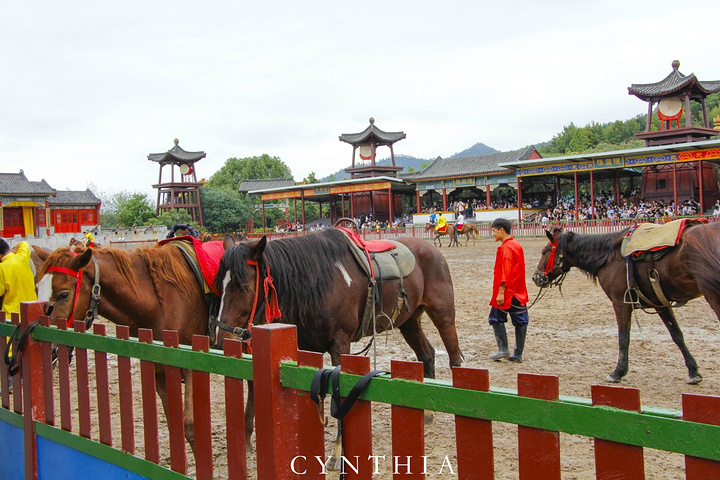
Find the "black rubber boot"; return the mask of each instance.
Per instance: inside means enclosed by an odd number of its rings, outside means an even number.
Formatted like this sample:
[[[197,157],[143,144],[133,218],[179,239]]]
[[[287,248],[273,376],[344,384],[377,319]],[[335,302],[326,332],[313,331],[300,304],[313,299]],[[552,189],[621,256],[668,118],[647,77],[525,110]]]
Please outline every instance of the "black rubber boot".
[[[508,358],[510,354],[508,348],[508,344],[505,323],[493,323],[492,325],[494,332],[495,337],[498,347],[498,352],[491,354],[489,358],[496,361],[500,361],[501,359]]]
[[[522,355],[526,338],[527,324],[515,326],[515,333],[516,343],[513,355],[508,358],[508,360],[514,362],[518,363],[522,363],[523,360]]]

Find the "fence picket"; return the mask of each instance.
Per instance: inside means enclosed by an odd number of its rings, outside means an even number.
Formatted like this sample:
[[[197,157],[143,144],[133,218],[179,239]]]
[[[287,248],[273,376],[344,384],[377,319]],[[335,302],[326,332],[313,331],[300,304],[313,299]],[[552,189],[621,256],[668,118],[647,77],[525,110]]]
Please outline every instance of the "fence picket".
[[[319,480],[326,478],[321,464],[315,459],[318,455],[321,459],[325,459],[325,428],[319,417],[317,405],[311,400],[308,392],[298,391],[298,400],[299,431],[302,432],[302,439],[299,443],[298,458],[294,469],[302,474],[302,478],[308,480],[315,479]],[[305,366],[319,369],[323,367],[323,354],[315,352],[298,351],[298,366]]]
[[[53,372],[52,359],[52,344],[49,342],[42,342],[42,372]],[[54,426],[55,424],[54,399],[54,395],[49,393],[44,396],[45,400],[44,404],[45,412],[45,417],[44,422],[49,425]],[[54,375],[43,375],[44,379],[44,392],[54,392]],[[48,328],[50,324],[50,320],[48,316],[42,316],[40,319],[40,325]]]
[[[684,394],[682,398],[683,420],[716,425],[720,425],[720,397],[713,397],[701,395],[689,394]],[[720,478],[720,462],[710,460],[691,456],[685,456],[686,480],[697,480],[715,478]]]
[[[345,470],[347,479],[371,479],[374,465],[370,457],[373,453],[372,448],[372,438],[371,402],[358,400],[353,407],[346,415],[343,422],[345,455],[350,462],[357,466],[357,472],[346,465]],[[342,372],[351,374],[362,375],[370,372],[370,358],[365,356],[341,355]]]
[[[392,427],[391,426],[393,466],[392,464],[393,478],[404,478],[425,479],[424,410],[396,405],[392,405],[391,409]],[[419,362],[414,362],[391,360],[391,377],[419,382],[423,382],[423,365]]]
[[[458,474],[459,478],[468,479],[494,479],[494,463],[492,425],[492,421],[456,415],[455,420],[457,450]],[[459,388],[489,392],[489,370],[460,367],[452,368],[453,386]]]
[[[135,454],[134,423],[133,394],[133,386],[130,357],[118,355],[117,359],[118,365],[118,382],[121,424],[122,450],[130,454]],[[116,335],[118,339],[129,340],[129,326],[119,325],[116,328]]]
[[[112,446],[112,435],[110,413],[110,402],[107,355],[105,352],[98,351],[94,351],[96,384],[96,392],[98,407],[99,441],[106,445]],[[106,336],[106,325],[97,323],[93,325],[93,332],[95,335]]]
[[[158,421],[156,397],[156,388],[155,365],[152,361],[141,360],[141,380],[143,411],[144,437],[145,458],[154,463],[159,463]],[[149,329],[138,329],[138,340],[141,342],[151,344],[153,343],[153,332]]]
[[[196,476],[198,480],[212,480],[213,476],[212,424],[211,419],[210,384],[210,374],[200,370],[192,370],[192,404],[195,446],[194,450],[196,470]],[[209,337],[202,335],[192,335],[192,350],[208,353],[209,349]]]
[[[13,395],[13,411],[18,414],[23,414],[23,391],[20,387],[21,383],[21,375],[19,371],[13,376],[13,381],[14,387],[12,395]],[[20,316],[16,313],[11,313],[11,323],[15,326],[20,325]],[[17,352],[18,339],[12,340],[12,351]]]
[[[182,370],[176,366],[164,365],[167,400],[167,404],[166,411],[167,415],[170,446],[170,461],[171,469],[180,473],[186,474],[187,470],[187,458],[185,446],[184,415],[183,388],[182,387]],[[164,347],[179,348],[179,336],[177,331],[163,330],[163,343]]]
[[[84,437],[91,439],[91,415],[90,400],[89,377],[88,354],[87,349],[83,348],[75,348],[76,377],[78,413],[79,434]],[[86,333],[86,327],[84,321],[77,320],[73,322],[74,331],[81,333]]]
[[[535,428],[518,425],[519,473],[520,480],[528,479],[539,480],[559,480],[561,476],[559,432],[542,430]],[[559,397],[559,379],[555,376],[519,373],[518,378],[518,396],[556,401]]]
[[[615,442],[596,439],[594,440],[595,450],[596,478],[601,479],[615,479],[620,478],[628,480],[645,480],[644,465],[644,456],[642,447],[627,445]],[[641,407],[639,390],[631,388],[615,387],[600,385],[592,385],[591,392],[593,405],[601,405],[639,412]]]
[[[60,413],[61,427],[64,431],[72,432],[72,417],[71,412],[72,410],[70,390],[69,359],[69,347],[59,343],[57,352],[58,356],[57,368],[58,372],[59,386]],[[67,330],[67,323],[65,319],[56,319],[55,326],[60,330]]]
[[[225,377],[224,382],[225,389],[226,433],[226,452],[228,464],[228,480],[243,479],[247,478],[247,466],[246,453],[245,430],[244,390],[242,380]],[[223,340],[224,354],[227,357],[242,358],[242,342],[236,340],[227,339]]]

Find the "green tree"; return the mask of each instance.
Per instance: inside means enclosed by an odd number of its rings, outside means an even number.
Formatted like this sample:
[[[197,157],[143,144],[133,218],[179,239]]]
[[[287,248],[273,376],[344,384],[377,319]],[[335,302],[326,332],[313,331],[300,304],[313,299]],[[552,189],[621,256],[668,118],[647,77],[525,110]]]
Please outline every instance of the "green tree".
[[[319,181],[316,176],[316,173],[313,171],[312,170],[305,180],[307,184],[319,183]]]
[[[148,221],[154,225],[164,225],[170,228],[177,224],[193,224],[192,218],[186,209],[172,209],[168,210],[163,210],[158,217],[152,218]]]
[[[146,225],[151,218],[155,217],[155,205],[147,195],[137,192],[133,193],[125,192],[121,192],[115,199],[117,203],[114,213],[118,222],[122,226],[128,227],[134,225]]]
[[[258,157],[234,158],[229,158],[223,167],[210,177],[207,186],[214,188],[222,188],[228,190],[236,191],[243,181],[253,179],[292,178],[292,173],[289,167],[279,158],[264,154]]]
[[[222,233],[230,233],[243,230],[252,213],[252,202],[247,198],[234,191],[229,190],[225,188],[214,188],[207,186],[200,188],[200,198],[203,214],[204,228],[211,232]]]

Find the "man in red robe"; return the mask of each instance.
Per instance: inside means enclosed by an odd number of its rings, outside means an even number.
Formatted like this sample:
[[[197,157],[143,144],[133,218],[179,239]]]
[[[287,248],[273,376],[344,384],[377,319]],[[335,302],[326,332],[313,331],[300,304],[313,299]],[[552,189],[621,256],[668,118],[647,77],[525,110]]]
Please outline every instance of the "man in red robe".
[[[492,298],[490,302],[491,309],[488,320],[493,329],[498,347],[498,351],[489,357],[494,360],[499,361],[504,358],[514,362],[521,363],[529,318],[527,310],[528,295],[525,276],[525,262],[523,248],[510,234],[512,225],[508,219],[498,218],[491,225],[493,238],[501,243],[497,250],[494,274]],[[509,351],[505,324],[509,315],[515,329],[515,336],[516,344],[512,356]]]

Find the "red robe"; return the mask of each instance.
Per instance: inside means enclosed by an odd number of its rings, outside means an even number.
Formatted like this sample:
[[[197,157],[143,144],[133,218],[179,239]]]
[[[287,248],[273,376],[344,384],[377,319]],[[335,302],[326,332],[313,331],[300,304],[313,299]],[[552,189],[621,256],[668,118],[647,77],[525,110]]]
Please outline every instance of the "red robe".
[[[490,306],[505,310],[509,309],[513,297],[517,298],[523,306],[527,304],[528,300],[528,294],[526,285],[524,253],[522,247],[513,237],[509,237],[497,249],[494,271],[493,291]],[[505,285],[505,301],[503,305],[498,305],[496,300],[500,286],[504,281]]]

